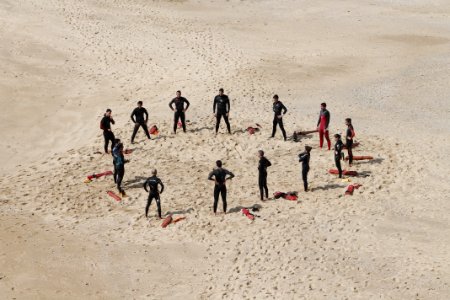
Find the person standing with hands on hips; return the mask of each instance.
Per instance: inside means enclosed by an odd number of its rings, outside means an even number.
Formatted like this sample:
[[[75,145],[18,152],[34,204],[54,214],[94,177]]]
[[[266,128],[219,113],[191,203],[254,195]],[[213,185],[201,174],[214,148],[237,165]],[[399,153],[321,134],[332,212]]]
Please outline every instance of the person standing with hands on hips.
[[[169,106],[174,113],[174,120],[173,131],[175,135],[176,133],[178,120],[181,120],[183,130],[186,134],[185,113],[190,105],[189,101],[185,98],[181,96],[181,91],[177,91],[176,93],[176,97],[172,99],[172,100],[169,104]],[[175,108],[172,106],[175,105]],[[185,108],[185,104],[186,102],[186,106]]]
[[[133,111],[131,115],[131,119],[135,125],[131,139],[131,144],[134,144],[134,140],[137,133],[140,127],[142,127],[148,139],[151,139],[148,129],[147,125],[148,119],[148,113],[146,109],[142,106],[143,102],[138,100],[137,105],[137,106]]]

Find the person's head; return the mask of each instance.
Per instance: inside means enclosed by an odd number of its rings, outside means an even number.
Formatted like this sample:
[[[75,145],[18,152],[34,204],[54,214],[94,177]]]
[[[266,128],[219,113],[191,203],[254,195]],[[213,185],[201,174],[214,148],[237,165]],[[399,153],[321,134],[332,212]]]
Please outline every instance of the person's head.
[[[224,90],[225,89],[221,88],[219,90],[219,94],[221,97],[224,93]]]
[[[181,92],[179,89],[176,93],[176,95],[178,98],[181,97]]]
[[[264,157],[264,151],[263,150],[259,150],[258,152],[258,156],[260,157]]]
[[[278,102],[279,98],[279,97],[276,93],[273,97],[273,101],[274,103]]]
[[[157,175],[157,169],[152,169],[151,172],[152,175],[155,176]]]
[[[222,166],[222,164],[221,160],[217,160],[216,162],[216,166],[219,168],[223,167]]]
[[[142,101],[138,101],[137,104],[138,107],[142,107],[143,103]]]
[[[337,141],[341,139],[341,135],[340,134],[336,134],[334,135],[335,141]]]
[[[325,110],[327,105],[326,104],[324,101],[322,104],[321,102],[321,110]]]
[[[305,146],[305,151],[309,153],[311,152],[312,148],[311,146]]]
[[[105,113],[105,116],[109,116],[107,117],[111,116],[112,112],[112,110],[108,108]]]
[[[352,124],[351,118],[346,118],[345,121],[345,123],[347,126]]]

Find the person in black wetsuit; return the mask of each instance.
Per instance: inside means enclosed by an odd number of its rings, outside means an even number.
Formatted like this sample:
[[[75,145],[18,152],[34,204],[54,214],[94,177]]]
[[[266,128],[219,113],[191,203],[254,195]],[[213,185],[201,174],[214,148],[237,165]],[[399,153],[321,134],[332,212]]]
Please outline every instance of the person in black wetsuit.
[[[258,179],[259,182],[260,198],[262,202],[264,199],[264,192],[265,194],[265,198],[268,199],[267,175],[267,168],[271,166],[271,162],[264,156],[264,151],[259,149],[258,154],[259,158],[258,171],[259,174]]]
[[[145,213],[146,219],[148,216],[148,211],[153,199],[155,199],[157,206],[158,211],[158,215],[160,219],[162,218],[161,213],[160,194],[163,193],[164,189],[164,185],[160,179],[156,176],[157,174],[157,170],[153,168],[152,172],[152,176],[148,178],[145,182],[143,188],[144,186],[145,191],[149,193],[148,198],[147,204],[145,209]],[[162,190],[158,190],[158,185],[160,185]],[[148,187],[149,189],[146,188]]]
[[[116,141],[115,139],[116,144],[113,149],[112,153],[113,157],[114,171],[114,182],[116,183],[118,191],[122,196],[126,195],[124,190],[122,189],[121,184],[125,173],[125,169],[124,165],[129,161],[125,160],[123,152],[123,145],[120,140],[121,139],[117,139]]]
[[[213,210],[214,214],[216,214],[219,197],[221,194],[223,204],[223,208],[225,215],[227,210],[227,204],[226,195],[227,197],[226,181],[234,178],[234,174],[226,169],[222,168],[222,163],[219,159],[216,163],[217,168],[216,168],[209,174],[208,179],[209,180],[215,181],[214,196],[214,201]]]
[[[346,118],[345,122],[347,126],[346,135],[346,147],[348,151],[349,165],[351,168],[353,161],[353,152],[352,154],[353,139],[355,135],[355,132],[352,124],[352,120],[350,118]]]
[[[111,124],[115,124],[115,122],[113,118],[112,117],[112,113],[111,109],[107,109],[105,114],[101,121],[100,126],[103,131],[104,141],[104,151],[107,155],[108,153],[108,147],[110,140],[111,142],[111,152],[115,145],[115,137],[111,129]]]
[[[304,191],[307,192],[308,190],[308,181],[307,176],[310,169],[309,163],[310,161],[310,153],[312,149],[310,146],[305,146],[305,151],[300,154],[299,155],[299,162],[302,162],[302,178],[304,186]]]
[[[131,139],[131,142],[133,145],[135,137],[141,125],[148,139],[151,139],[148,129],[147,125],[148,119],[148,114],[147,110],[143,107],[142,108],[143,103],[142,101],[138,101],[137,103],[137,107],[135,108],[131,114],[131,119],[135,125]]]
[[[213,111],[214,114],[216,118],[216,135],[218,132],[219,128],[222,117],[223,117],[227,127],[228,133],[231,134],[231,130],[229,120],[228,118],[230,109],[230,101],[228,96],[224,94],[224,90],[225,89],[221,88],[219,90],[219,94],[214,98]]]
[[[181,91],[177,91],[176,94],[177,96],[169,103],[169,107],[175,112],[174,115],[174,121],[173,130],[175,135],[176,133],[178,120],[180,119],[182,124],[183,131],[186,132],[185,116],[185,112],[186,112],[190,105],[189,101],[185,98],[181,96]],[[184,105],[186,102],[186,108]],[[175,105],[175,108],[172,106]]]
[[[273,122],[272,139],[275,135],[276,131],[276,127],[278,124],[281,130],[285,141],[286,141],[287,137],[286,136],[286,132],[284,128],[283,121],[283,117],[285,113],[286,115],[287,109],[279,99],[278,95],[274,95],[273,98],[273,105],[274,117]]]
[[[342,173],[341,162],[340,162],[342,158],[342,150],[344,145],[341,139],[341,135],[337,134],[334,135],[336,143],[334,147],[334,157],[336,166],[339,173],[339,178],[342,178]]]

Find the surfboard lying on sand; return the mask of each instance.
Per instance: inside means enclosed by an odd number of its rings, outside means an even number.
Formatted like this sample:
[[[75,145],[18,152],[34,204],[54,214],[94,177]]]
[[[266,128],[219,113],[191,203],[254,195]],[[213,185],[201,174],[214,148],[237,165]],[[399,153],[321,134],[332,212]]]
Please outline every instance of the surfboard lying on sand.
[[[150,128],[149,133],[152,135],[158,135],[159,133],[159,131],[156,125],[154,125]]]
[[[353,156],[353,160],[357,161],[362,160],[371,160],[374,158],[371,156]],[[350,159],[347,157],[345,157],[345,160],[347,161]]]
[[[172,221],[173,219],[171,213],[170,215],[166,217],[163,221],[161,226],[162,228],[166,228]]]
[[[245,216],[251,220],[254,220],[255,218],[255,216],[250,212],[248,208],[243,208],[241,211]]]
[[[344,169],[342,173],[343,175],[352,176],[356,176],[358,175],[357,171],[345,170]],[[330,169],[329,172],[331,174],[339,174],[338,170],[336,169]]]
[[[352,184],[348,186],[345,192],[345,195],[353,195],[354,190],[357,189],[363,185],[360,184]]]
[[[111,191],[107,191],[107,194],[111,197],[117,201],[121,201],[122,199],[122,198],[113,192]]]
[[[86,177],[88,178],[86,179],[90,180],[99,178],[104,176],[113,175],[113,172],[111,171],[106,171],[106,172],[95,174],[95,173]]]

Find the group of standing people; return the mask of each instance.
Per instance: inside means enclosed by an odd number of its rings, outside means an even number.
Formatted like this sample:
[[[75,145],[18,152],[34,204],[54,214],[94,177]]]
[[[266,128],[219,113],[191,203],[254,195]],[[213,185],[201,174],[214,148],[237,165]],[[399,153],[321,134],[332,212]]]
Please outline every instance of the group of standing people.
[[[100,123],[100,127],[103,131],[104,141],[104,152],[107,153],[111,142],[111,153],[113,157],[114,175],[114,181],[120,194],[125,197],[125,192],[121,186],[125,171],[125,163],[129,162],[124,157],[124,146],[120,139],[116,139],[110,126],[115,124],[111,109],[107,109]],[[222,161],[217,160],[215,169],[209,174],[208,179],[215,182],[213,212],[216,213],[220,196],[222,199],[224,214],[227,210],[227,195],[226,182],[234,177],[233,173],[222,167]],[[342,178],[342,172],[341,161],[343,157],[342,151],[345,147],[348,151],[349,164],[351,167],[353,160],[352,147],[355,134],[351,120],[349,117],[345,121],[347,127],[344,145],[339,134],[335,134],[334,156],[335,164],[338,170],[339,178]],[[213,102],[213,113],[216,119],[215,134],[217,134],[221,123],[221,119],[224,119],[229,134],[231,134],[231,126],[229,120],[229,115],[231,106],[229,98],[221,87]],[[161,210],[160,195],[164,190],[164,185],[157,175],[157,169],[152,169],[152,176],[147,179],[143,186],[148,195],[148,200],[144,213],[147,218],[149,207],[154,199],[158,209],[158,215],[161,219]],[[169,106],[174,113],[173,126],[174,135],[180,125],[186,134],[186,119],[185,112],[190,108],[190,103],[186,98],[181,96],[181,91],[176,91],[176,97],[170,101]],[[149,114],[141,101],[137,101],[137,107],[131,112],[131,119],[134,125],[131,141],[133,145],[137,133],[141,127],[148,139],[152,139],[147,125]],[[324,138],[327,142],[328,151],[332,148],[329,135],[330,115],[326,103],[322,103],[317,124],[317,130],[319,134],[319,147],[323,148]],[[258,177],[258,181],[261,200],[268,199],[269,195],[267,184],[267,169],[273,164],[266,158],[263,150],[259,150]],[[273,110],[274,114],[271,138],[275,137],[277,127],[279,127],[286,142],[287,136],[283,122],[283,117],[287,112],[287,108],[279,99],[279,95],[273,95]],[[302,164],[302,178],[305,191],[308,191],[308,177],[312,147],[305,145],[305,151],[299,154],[299,160]]]

